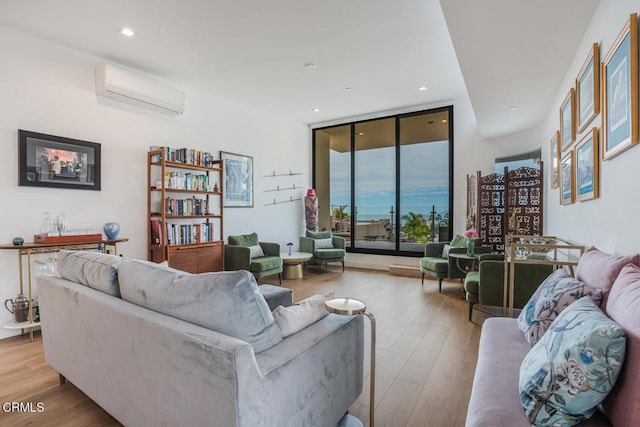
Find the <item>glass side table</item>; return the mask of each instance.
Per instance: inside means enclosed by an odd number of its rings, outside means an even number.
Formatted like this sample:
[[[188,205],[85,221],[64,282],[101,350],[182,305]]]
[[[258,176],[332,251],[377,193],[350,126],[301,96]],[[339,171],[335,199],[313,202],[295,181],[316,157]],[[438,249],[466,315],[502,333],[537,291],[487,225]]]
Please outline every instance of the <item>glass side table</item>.
[[[371,352],[370,375],[370,417],[369,426],[374,427],[375,386],[375,363],[376,328],[375,317],[370,312],[366,311],[366,304],[360,300],[352,298],[334,298],[326,301],[325,306],[328,311],[339,315],[358,315],[363,314],[368,317],[371,323]]]

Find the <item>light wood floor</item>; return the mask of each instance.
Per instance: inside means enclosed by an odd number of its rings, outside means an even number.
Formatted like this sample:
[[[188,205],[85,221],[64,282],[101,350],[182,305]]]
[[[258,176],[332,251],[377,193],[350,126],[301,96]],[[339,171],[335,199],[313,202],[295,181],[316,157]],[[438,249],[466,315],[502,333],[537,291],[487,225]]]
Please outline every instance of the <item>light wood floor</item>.
[[[476,364],[480,327],[487,315],[474,310],[473,322],[467,321],[467,307],[459,281],[443,281],[443,294],[438,294],[436,281],[426,280],[423,288],[417,278],[393,276],[387,273],[348,269],[343,274],[339,268],[330,268],[320,273],[313,267],[306,268],[304,279],[282,281],[284,286],[293,289],[295,301],[314,294],[335,291],[336,296],[348,296],[364,300],[375,317],[377,322],[375,426],[421,426],[448,427],[463,426]],[[118,425],[120,424],[69,382],[60,387],[57,373],[44,361],[41,337],[37,332],[35,342],[30,342],[28,336],[15,337],[0,341],[0,402],[33,402],[34,412],[38,402],[44,402],[44,411],[40,413],[5,413],[0,407],[0,426],[75,426]],[[365,318],[365,389],[350,411],[368,426],[369,416],[369,322]],[[266,283],[277,284],[277,280],[266,279]]]

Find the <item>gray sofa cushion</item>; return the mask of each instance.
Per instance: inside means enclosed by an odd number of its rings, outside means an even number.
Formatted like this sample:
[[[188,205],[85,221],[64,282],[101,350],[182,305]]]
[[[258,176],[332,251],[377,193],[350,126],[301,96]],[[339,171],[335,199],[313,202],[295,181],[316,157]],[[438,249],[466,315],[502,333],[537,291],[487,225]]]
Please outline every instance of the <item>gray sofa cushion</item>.
[[[119,278],[122,298],[133,303],[245,341],[252,345],[256,354],[282,341],[279,329],[275,323],[266,301],[260,293],[254,277],[246,271],[194,274],[185,273],[139,261],[125,258],[120,265]]]
[[[118,268],[122,259],[118,256],[94,252],[62,250],[58,253],[57,262],[57,268],[60,275],[63,278],[89,287],[104,292],[113,296],[120,297],[120,293],[118,281]]]

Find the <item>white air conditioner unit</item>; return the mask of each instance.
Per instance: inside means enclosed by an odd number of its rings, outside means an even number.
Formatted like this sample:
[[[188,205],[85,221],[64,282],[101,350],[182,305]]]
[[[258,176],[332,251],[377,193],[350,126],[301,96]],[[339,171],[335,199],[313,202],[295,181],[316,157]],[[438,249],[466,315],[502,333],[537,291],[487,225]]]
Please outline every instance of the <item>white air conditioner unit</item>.
[[[96,94],[173,116],[177,116],[183,113],[185,96],[183,92],[170,87],[156,80],[109,64],[98,64],[96,68],[96,82],[95,86]]]

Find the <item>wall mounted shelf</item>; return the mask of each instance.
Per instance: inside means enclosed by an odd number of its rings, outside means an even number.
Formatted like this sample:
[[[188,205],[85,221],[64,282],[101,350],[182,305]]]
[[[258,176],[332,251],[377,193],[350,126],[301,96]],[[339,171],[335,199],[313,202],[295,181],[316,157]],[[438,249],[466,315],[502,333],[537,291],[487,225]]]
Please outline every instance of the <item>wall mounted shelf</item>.
[[[274,172],[270,175],[266,175],[263,177],[272,177],[287,176],[302,175],[302,173],[300,172],[294,172],[290,171],[287,173],[277,173],[276,171],[272,171]]]
[[[302,200],[302,198],[295,198],[292,196],[289,198],[291,199],[278,201],[275,199],[273,199],[273,201],[269,203],[266,203],[265,206],[278,205],[276,204],[290,203],[296,201]]]

